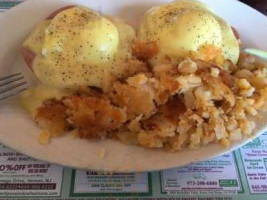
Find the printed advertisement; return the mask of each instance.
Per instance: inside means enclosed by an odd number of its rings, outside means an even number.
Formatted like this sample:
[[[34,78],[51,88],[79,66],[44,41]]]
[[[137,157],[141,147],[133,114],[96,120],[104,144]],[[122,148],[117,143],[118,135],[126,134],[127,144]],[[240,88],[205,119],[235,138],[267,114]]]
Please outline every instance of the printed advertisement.
[[[179,193],[188,194],[232,194],[242,190],[238,171],[235,160],[235,157],[233,153],[229,153],[217,158],[202,162],[193,164],[178,168],[161,172],[162,191],[171,194]]]
[[[61,166],[54,165],[40,161],[34,159],[13,151],[7,148],[3,145],[0,145],[0,199],[2,195],[3,197],[11,196],[60,196],[61,190],[62,175],[63,171],[63,167]]]
[[[266,193],[267,195],[267,135],[262,135],[261,137],[257,138],[251,142],[241,148],[240,149],[247,179],[250,191],[252,194],[257,193]]]
[[[3,0],[1,1],[0,2],[0,15],[1,13],[2,12],[3,12],[18,4],[22,2],[22,0]]]
[[[72,192],[74,196],[81,194],[85,194],[103,193],[124,194],[131,193],[135,193],[139,195],[146,195],[151,193],[151,175],[148,173],[104,173],[93,171],[73,170],[73,179]]]

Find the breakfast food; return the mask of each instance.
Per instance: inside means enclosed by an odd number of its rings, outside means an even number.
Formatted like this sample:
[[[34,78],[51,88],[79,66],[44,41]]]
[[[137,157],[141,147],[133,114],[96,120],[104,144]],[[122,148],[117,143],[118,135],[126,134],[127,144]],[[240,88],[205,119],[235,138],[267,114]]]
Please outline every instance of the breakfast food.
[[[23,44],[23,57],[39,80],[37,86],[29,89],[22,94],[21,99],[22,104],[40,127],[44,130],[40,136],[40,143],[47,144],[50,138],[59,136],[71,132],[72,136],[88,139],[103,139],[107,138],[121,141],[126,144],[139,145],[149,148],[163,148],[170,151],[177,151],[185,148],[196,149],[211,143],[220,143],[225,146],[253,135],[255,124],[252,117],[260,117],[260,110],[265,110],[267,97],[267,70],[263,64],[256,62],[255,58],[240,52],[240,39],[237,31],[215,14],[204,4],[193,1],[182,0],[150,9],[145,15],[135,36],[134,29],[120,20],[110,17],[105,17],[87,8],[72,6],[61,9],[51,15],[37,26]]]
[[[92,86],[101,88],[105,90],[109,87],[113,79],[121,76],[121,74],[125,74],[127,69],[123,66],[127,60],[131,59],[131,49],[130,42],[134,39],[135,35],[134,29],[118,19],[104,17],[93,11],[87,8],[71,6],[60,10],[57,14],[50,15],[47,19],[38,24],[23,44],[23,48],[22,52],[28,64],[38,79],[44,84],[60,88],[67,88],[81,86]]]
[[[158,62],[170,62],[170,60],[175,62],[180,58],[195,56],[194,54],[200,53],[212,45],[215,48],[220,49],[224,58],[230,60],[235,64],[237,63],[239,55],[239,44],[229,24],[215,14],[203,3],[185,0],[182,0],[157,7],[154,7],[147,11],[140,25],[138,32],[138,39],[147,42],[153,42],[157,41],[160,51],[152,59]]]

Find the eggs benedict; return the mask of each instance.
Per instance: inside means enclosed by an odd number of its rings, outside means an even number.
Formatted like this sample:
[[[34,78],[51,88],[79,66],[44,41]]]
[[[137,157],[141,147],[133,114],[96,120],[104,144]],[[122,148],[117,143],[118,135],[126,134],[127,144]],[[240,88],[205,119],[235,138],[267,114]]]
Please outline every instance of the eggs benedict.
[[[160,62],[179,59],[205,52],[212,47],[215,51],[220,50],[224,60],[229,59],[235,64],[237,63],[239,55],[239,44],[229,24],[212,12],[208,6],[202,3],[190,0],[181,0],[157,7],[154,7],[147,11],[138,29],[138,39],[147,42],[156,42],[159,47],[159,52],[152,60]]]
[[[124,143],[138,145],[150,148],[163,148],[169,151],[177,151],[184,148],[197,149],[210,143],[220,143],[225,146],[229,146],[233,142],[239,141],[246,137],[252,137],[255,124],[251,117],[257,115],[261,108],[266,108],[267,87],[266,83],[267,77],[266,68],[247,55],[239,56],[239,37],[225,21],[216,15],[205,5],[200,2],[185,0],[175,2],[150,9],[145,15],[139,27],[137,38],[133,28],[122,21],[112,17],[105,17],[87,8],[74,6],[62,8],[53,13],[45,20],[38,24],[23,44],[22,55],[40,82],[37,85],[23,92],[21,96],[21,102],[24,108],[31,114],[34,121],[44,130],[40,135],[40,144],[47,144],[50,137],[60,136],[70,131],[80,138],[89,139],[102,139],[107,138],[119,140]]]
[[[117,78],[122,74],[124,70],[122,63],[131,58],[131,43],[135,37],[135,32],[133,28],[122,21],[117,19],[104,17],[97,13],[87,8],[81,7],[67,7],[67,9],[61,11],[54,16],[50,16],[45,20],[39,23],[23,44],[23,48],[29,51],[23,54],[26,61],[29,56],[28,63],[34,73],[41,83],[58,88],[72,88],[78,86],[92,86],[104,89],[108,88],[113,79]]]

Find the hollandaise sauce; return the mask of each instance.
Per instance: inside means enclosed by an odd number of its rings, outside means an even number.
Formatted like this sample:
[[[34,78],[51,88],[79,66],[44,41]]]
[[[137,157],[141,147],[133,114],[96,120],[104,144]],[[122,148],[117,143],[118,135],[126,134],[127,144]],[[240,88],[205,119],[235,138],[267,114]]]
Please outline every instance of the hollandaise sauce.
[[[32,69],[39,80],[44,84],[60,88],[66,88],[80,86],[91,86],[103,88],[106,81],[110,80],[109,76],[119,76],[121,71],[120,63],[131,56],[129,43],[134,39],[135,35],[133,28],[119,20],[104,17],[93,11],[87,8],[79,7],[73,7],[57,14],[53,19],[44,21],[39,23],[23,44],[24,47],[29,49],[36,54],[33,64]]]
[[[215,47],[220,49],[225,59],[228,59],[235,63],[237,62],[239,55],[239,45],[237,40],[235,37],[230,25],[228,24],[222,19],[213,13],[205,4],[191,0],[181,0],[157,7],[154,7],[147,11],[140,25],[138,32],[138,38],[143,41],[154,42],[156,41],[159,47],[160,51],[156,58],[159,62],[166,58],[171,59],[177,59],[186,57],[192,54],[192,52],[198,52],[203,46],[212,45]]]

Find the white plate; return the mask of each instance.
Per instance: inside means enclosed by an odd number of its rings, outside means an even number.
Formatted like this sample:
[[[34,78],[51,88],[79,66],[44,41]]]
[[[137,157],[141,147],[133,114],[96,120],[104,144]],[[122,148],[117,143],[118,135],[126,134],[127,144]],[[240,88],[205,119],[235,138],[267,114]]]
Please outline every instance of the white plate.
[[[135,146],[127,146],[115,141],[108,140],[102,141],[90,141],[78,139],[72,139],[68,136],[55,139],[47,146],[43,146],[38,143],[38,138],[40,130],[30,118],[28,114],[21,109],[16,98],[0,103],[0,142],[20,152],[39,159],[72,167],[90,169],[116,171],[143,171],[156,170],[170,168],[208,159],[222,154],[232,150],[248,142],[251,139],[247,139],[232,145],[228,150],[217,144],[212,144],[195,151],[185,150],[174,153],[170,153],[159,150],[150,150]],[[43,19],[54,10],[63,6],[73,4],[80,5],[84,5],[103,13],[121,17],[131,24],[136,25],[145,11],[153,5],[158,5],[161,3],[169,2],[169,0],[152,0],[148,1],[138,0],[101,0],[97,1],[93,0],[33,0],[21,4],[0,16],[0,75],[14,71],[21,71],[26,75],[30,85],[33,80],[33,76],[26,66],[19,54],[19,50],[22,42],[35,24]],[[202,0],[211,6],[215,12],[226,20],[239,31],[245,46],[253,47],[267,50],[267,18],[261,14],[245,5],[237,1],[231,0]],[[261,134],[266,128],[266,113],[262,120],[257,122],[257,135]],[[99,153],[102,149],[106,149],[106,155],[103,159],[99,157]]]

